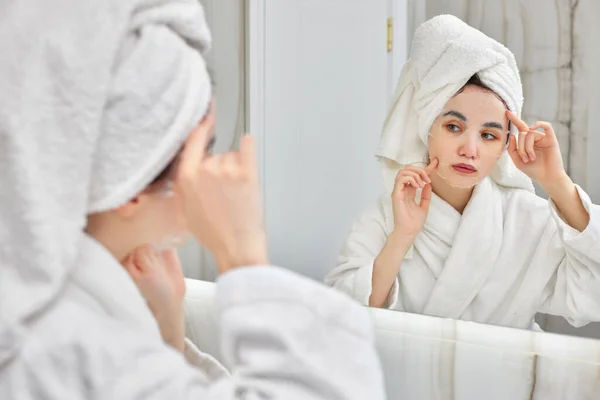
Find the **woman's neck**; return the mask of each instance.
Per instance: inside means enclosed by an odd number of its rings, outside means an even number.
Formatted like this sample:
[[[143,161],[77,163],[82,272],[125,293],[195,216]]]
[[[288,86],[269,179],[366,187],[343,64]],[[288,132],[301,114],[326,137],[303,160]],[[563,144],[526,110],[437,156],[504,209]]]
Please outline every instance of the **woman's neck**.
[[[126,241],[127,235],[123,236],[121,233],[125,230],[120,227],[116,226],[115,219],[109,212],[99,213],[100,214],[89,215],[86,228],[85,229],[86,233],[94,238],[101,244],[120,262],[128,255],[131,250],[131,245]],[[114,233],[118,231],[118,235]]]
[[[432,190],[436,195],[449,204],[461,214],[462,214],[471,198],[474,188],[456,188],[448,184],[447,180],[443,178],[434,172],[430,176],[432,183]]]

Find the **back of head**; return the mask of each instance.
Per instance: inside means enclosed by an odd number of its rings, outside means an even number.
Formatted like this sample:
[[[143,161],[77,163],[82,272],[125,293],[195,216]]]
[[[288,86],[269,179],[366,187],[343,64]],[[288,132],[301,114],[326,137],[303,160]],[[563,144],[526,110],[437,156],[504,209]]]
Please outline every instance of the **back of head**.
[[[141,191],[171,160],[208,106],[211,89],[202,53],[209,48],[211,40],[201,7],[196,0],[104,0],[47,2],[42,0],[11,0],[3,3],[0,15],[0,53],[4,57],[0,67],[0,184],[3,188],[0,194],[0,366],[16,353],[27,330],[27,321],[44,311],[58,295],[74,264],[83,235],[87,214],[117,207]]]

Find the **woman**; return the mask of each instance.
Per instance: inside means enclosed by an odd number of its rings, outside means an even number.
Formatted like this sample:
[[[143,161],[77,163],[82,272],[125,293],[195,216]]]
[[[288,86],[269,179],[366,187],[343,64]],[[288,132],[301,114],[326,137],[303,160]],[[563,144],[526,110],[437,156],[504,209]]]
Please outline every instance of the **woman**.
[[[379,154],[388,191],[373,209],[364,214],[353,227],[337,265],[326,278],[326,282],[350,294],[365,305],[521,328],[533,328],[535,313],[541,312],[564,316],[574,327],[600,320],[600,212],[580,187],[574,184],[565,172],[557,139],[550,123],[540,121],[530,126],[521,120],[522,89],[514,57],[504,46],[452,16],[438,16],[424,23],[415,34],[411,58],[404,67],[395,101],[385,125]],[[549,195],[549,202],[535,195],[530,179],[537,181]]]
[[[75,398],[120,399],[383,399],[383,386],[367,313],[347,298],[286,271],[269,266],[261,212],[253,139],[243,138],[239,152],[210,156],[214,123],[211,86],[202,54],[209,48],[210,37],[201,7],[196,0],[63,1],[51,4],[37,0],[4,1],[0,15],[0,52],[12,55],[0,64],[0,345],[0,399],[58,399]],[[215,254],[221,276],[217,285],[216,304],[224,358],[231,374],[183,341],[181,306],[183,290],[173,253],[158,253],[168,258],[158,263],[144,261],[134,250],[146,245],[159,249],[170,249],[191,234]],[[357,361],[343,359],[352,350]],[[40,40],[31,40],[32,29],[36,30]]]

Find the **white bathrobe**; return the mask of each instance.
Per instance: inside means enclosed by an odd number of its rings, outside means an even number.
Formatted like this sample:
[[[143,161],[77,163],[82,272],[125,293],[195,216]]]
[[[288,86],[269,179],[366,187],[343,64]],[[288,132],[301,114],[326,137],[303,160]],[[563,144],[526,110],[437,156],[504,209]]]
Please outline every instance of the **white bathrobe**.
[[[253,267],[232,271],[221,278],[217,286],[217,302],[223,356],[232,368],[232,377],[211,356],[201,353],[186,341],[186,359],[196,367],[190,366],[181,354],[163,343],[156,323],[137,288],[121,266],[105,249],[91,238],[86,238],[82,258],[59,297],[46,312],[32,319],[27,326],[30,334],[17,356],[0,370],[0,399],[195,399],[286,399],[384,399],[383,384],[379,363],[373,345],[373,333],[367,312],[341,294],[286,271],[271,267]],[[349,348],[353,355],[348,357]]]
[[[572,228],[561,219],[552,201],[547,201],[526,190],[502,188],[488,178],[478,185],[462,216],[446,202],[433,195],[424,229],[417,237],[412,250],[403,261],[389,296],[387,307],[408,312],[460,319],[520,328],[532,328],[535,313],[540,312],[563,316],[574,326],[581,326],[593,321],[600,321],[600,208],[592,204],[586,193],[578,187],[581,199],[590,216],[590,221],[586,229],[580,233]],[[374,208],[358,219],[347,239],[337,265],[326,278],[326,282],[347,293],[367,306],[371,292],[373,264],[394,226],[391,198],[384,195]]]

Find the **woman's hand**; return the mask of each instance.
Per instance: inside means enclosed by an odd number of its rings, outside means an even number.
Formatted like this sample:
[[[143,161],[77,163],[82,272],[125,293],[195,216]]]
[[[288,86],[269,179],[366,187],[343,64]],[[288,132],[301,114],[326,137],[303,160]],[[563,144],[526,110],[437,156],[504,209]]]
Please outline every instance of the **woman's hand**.
[[[422,229],[425,223],[427,217],[432,191],[431,180],[429,176],[438,166],[439,161],[435,159],[425,168],[421,168],[409,165],[399,171],[396,177],[395,186],[393,191],[392,198],[394,217],[394,231],[404,236],[408,236],[415,237]],[[416,203],[416,193],[418,188],[422,188],[420,203]]]
[[[183,352],[185,333],[183,304],[185,293],[185,284],[184,277],[176,250],[172,249],[157,251],[152,246],[146,245],[133,250],[121,263],[138,287],[142,295],[146,300],[150,309],[158,323],[164,342]]]
[[[249,136],[244,136],[241,140],[239,152],[233,152],[212,156],[206,154],[207,145],[211,139],[214,122],[214,112],[210,112],[208,116],[198,127],[187,142],[181,158],[175,182],[183,201],[183,207],[189,228],[193,235],[213,253],[221,273],[240,266],[268,265],[267,247],[256,161],[254,140]]]
[[[520,132],[517,147],[517,141],[511,134],[509,146],[509,153],[515,164],[520,170],[539,183],[553,201],[564,219],[570,226],[578,231],[583,232],[589,224],[590,216],[583,204],[577,188],[565,171],[558,141],[550,122],[539,121],[530,127],[514,114],[507,112],[508,118],[513,122]],[[538,128],[542,128],[544,133],[537,131]]]
[[[517,168],[541,185],[545,190],[554,186],[559,182],[569,180],[565,170],[560,149],[559,144],[551,124],[543,121],[538,121],[534,125],[529,126],[512,112],[507,111],[506,114],[510,121],[516,126],[519,131],[519,135],[518,139],[510,134],[508,152]],[[538,128],[542,128],[544,132],[537,131]]]

